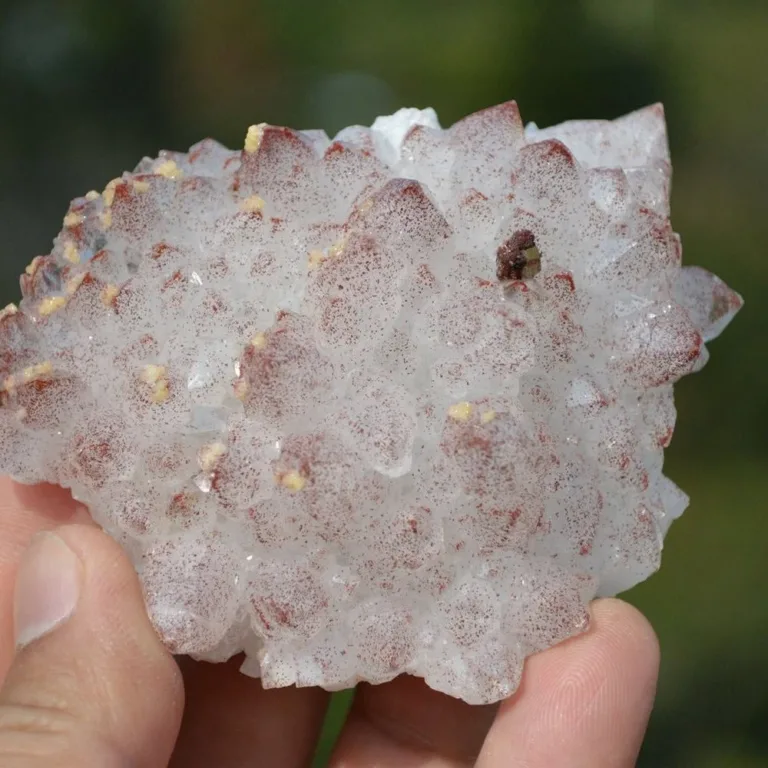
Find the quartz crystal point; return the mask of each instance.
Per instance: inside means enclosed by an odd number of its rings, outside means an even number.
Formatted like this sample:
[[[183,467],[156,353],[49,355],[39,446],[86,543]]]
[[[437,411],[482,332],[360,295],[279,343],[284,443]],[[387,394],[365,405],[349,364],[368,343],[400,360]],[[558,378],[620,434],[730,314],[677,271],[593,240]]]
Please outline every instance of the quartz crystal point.
[[[670,167],[663,110],[655,105],[613,122],[572,122],[544,130],[523,127],[516,104],[507,102],[442,129],[434,112],[409,109],[335,136],[257,124],[248,130],[242,152],[205,140],[185,154],[165,152],[72,203],[51,254],[34,259],[21,279],[23,299],[0,314],[0,469],[23,483],[46,481],[68,487],[129,553],[140,575],[152,619],[171,650],[218,662],[245,650],[244,673],[261,677],[266,687],[319,685],[331,690],[411,672],[441,691],[474,703],[497,701],[515,691],[525,657],[585,629],[590,599],[627,589],[657,570],[664,535],[688,498],[662,474],[663,451],[674,433],[673,383],[706,362],[704,343],[719,334],[743,303],[723,282],[702,269],[681,267],[681,243],[669,224]]]

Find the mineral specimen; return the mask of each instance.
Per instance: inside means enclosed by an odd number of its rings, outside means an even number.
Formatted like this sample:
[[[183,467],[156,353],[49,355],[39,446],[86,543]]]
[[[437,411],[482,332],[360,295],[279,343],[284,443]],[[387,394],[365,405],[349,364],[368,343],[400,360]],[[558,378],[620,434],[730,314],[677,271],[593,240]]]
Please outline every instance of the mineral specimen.
[[[740,298],[706,270],[681,267],[681,246],[669,223],[670,167],[662,107],[653,106],[613,122],[571,122],[548,130],[524,129],[514,102],[470,116],[443,131],[433,111],[404,110],[335,137],[260,124],[249,129],[242,152],[205,140],[185,154],[166,152],[72,203],[51,255],[34,259],[22,279],[23,301],[0,315],[0,467],[22,482],[50,481],[68,487],[130,554],[141,577],[151,618],[172,650],[216,662],[245,650],[244,673],[261,676],[265,686],[317,685],[332,689],[409,673],[424,677],[430,686],[471,702],[493,702],[516,690],[524,658],[586,628],[589,599],[625,590],[658,568],[663,535],[688,500],[662,473],[662,457],[674,429],[673,382],[706,362],[704,343],[718,334],[741,306]]]

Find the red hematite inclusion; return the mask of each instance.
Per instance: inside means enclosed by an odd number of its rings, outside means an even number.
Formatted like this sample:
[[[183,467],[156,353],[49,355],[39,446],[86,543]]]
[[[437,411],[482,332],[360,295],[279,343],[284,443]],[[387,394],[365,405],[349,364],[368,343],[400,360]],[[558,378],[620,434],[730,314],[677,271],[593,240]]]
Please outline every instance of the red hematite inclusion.
[[[252,125],[240,152],[206,139],[185,154],[165,152],[72,203],[51,254],[33,260],[21,281],[23,301],[0,312],[0,468],[23,482],[49,481],[69,488],[130,554],[141,578],[150,615],[171,649],[217,662],[246,651],[244,670],[271,687],[295,684],[340,688],[362,680],[380,683],[404,672],[422,676],[432,687],[474,703],[497,701],[515,691],[525,657],[585,629],[589,600],[634,586],[658,567],[662,538],[688,500],[660,471],[674,427],[673,383],[706,363],[705,343],[717,336],[741,306],[741,298],[706,270],[681,266],[681,246],[669,223],[670,166],[662,108],[657,105],[612,122],[571,122],[549,129],[525,128],[512,101],[441,129],[433,110],[405,110],[329,139],[323,132]]]

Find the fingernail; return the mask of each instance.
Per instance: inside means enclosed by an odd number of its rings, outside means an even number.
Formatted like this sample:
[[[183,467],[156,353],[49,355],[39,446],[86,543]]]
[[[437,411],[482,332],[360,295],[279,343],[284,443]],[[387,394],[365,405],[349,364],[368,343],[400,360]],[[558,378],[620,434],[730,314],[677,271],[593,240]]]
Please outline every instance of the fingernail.
[[[68,619],[75,610],[80,594],[82,579],[82,562],[58,535],[45,532],[36,535],[24,554],[17,574],[14,599],[14,622],[16,648],[21,648],[49,633]]]

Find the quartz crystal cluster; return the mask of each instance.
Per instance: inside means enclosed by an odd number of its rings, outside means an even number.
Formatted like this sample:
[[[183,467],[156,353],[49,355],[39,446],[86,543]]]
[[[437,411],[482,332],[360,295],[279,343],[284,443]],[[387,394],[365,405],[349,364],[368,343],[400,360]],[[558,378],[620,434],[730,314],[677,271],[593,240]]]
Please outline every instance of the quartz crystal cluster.
[[[317,685],[333,689],[408,673],[424,677],[431,687],[474,703],[496,701],[515,691],[525,657],[586,628],[588,601],[632,587],[658,568],[663,536],[688,500],[661,472],[674,424],[673,383],[708,359],[704,343],[717,335],[740,307],[741,299],[708,271],[681,266],[681,246],[669,223],[670,168],[663,110],[657,105],[612,122],[571,122],[545,130],[523,126],[516,104],[507,102],[442,129],[433,111],[407,109],[335,136],[257,124],[249,129],[241,152],[206,139],[185,154],[165,152],[72,203],[51,254],[34,259],[21,279],[23,300],[0,313],[0,469],[23,482],[49,481],[69,488],[130,554],[142,581],[151,618],[171,649],[215,662],[245,651],[243,670],[268,686]]]

